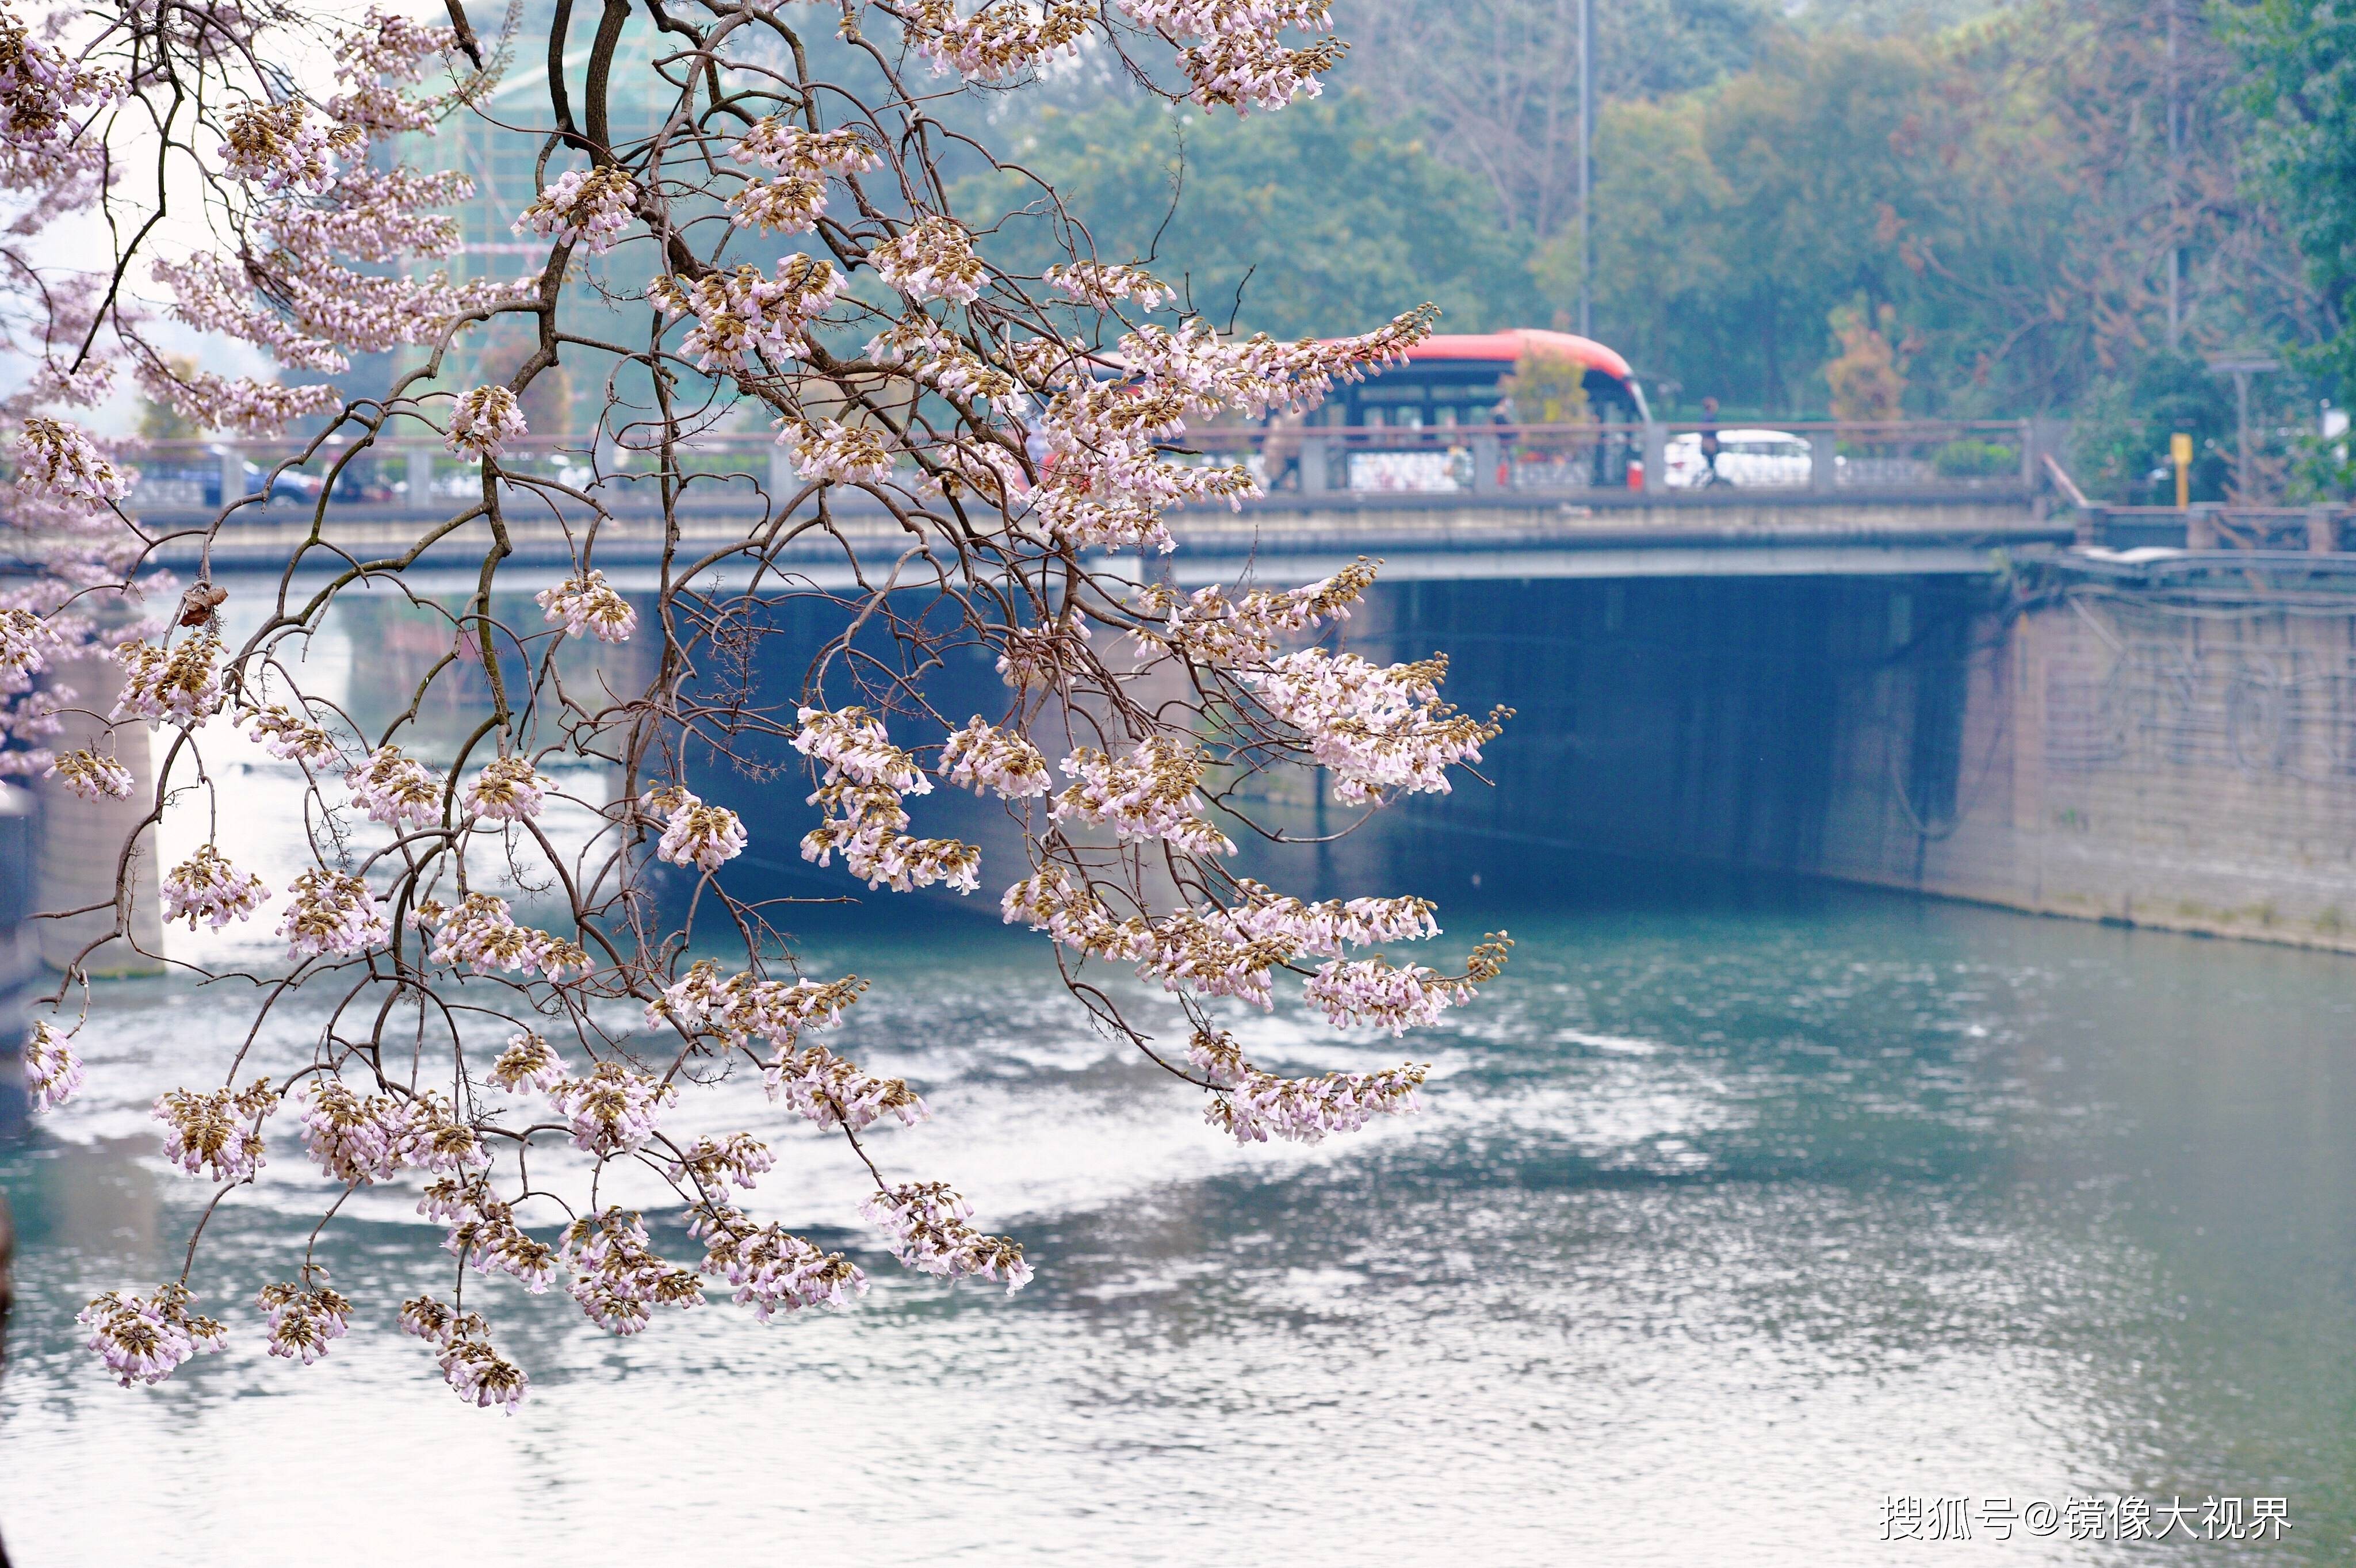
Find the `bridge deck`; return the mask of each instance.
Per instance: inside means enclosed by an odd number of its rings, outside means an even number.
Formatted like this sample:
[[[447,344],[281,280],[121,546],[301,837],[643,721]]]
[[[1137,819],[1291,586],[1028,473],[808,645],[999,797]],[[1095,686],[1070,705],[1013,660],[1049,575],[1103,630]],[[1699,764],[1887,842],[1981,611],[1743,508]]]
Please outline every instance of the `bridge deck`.
[[[1726,491],[1667,498],[1609,492],[1570,500],[1517,496],[1338,495],[1267,498],[1236,512],[1192,508],[1171,518],[1180,549],[1165,562],[1138,566],[1189,583],[1231,579],[1248,561],[1282,562],[1286,576],[1316,577],[1362,554],[1383,557],[1392,579],[1944,574],[1989,571],[1994,550],[2027,551],[2069,542],[2071,527],[2038,518],[2024,495],[1890,496]],[[309,511],[282,506],[241,513],[212,544],[214,575],[275,575],[310,532]],[[337,554],[380,560],[411,548],[431,519],[392,509],[339,505],[328,509],[324,539]],[[664,537],[659,518],[645,510],[618,510],[599,528],[594,560],[621,586],[651,587]],[[519,587],[559,576],[573,564],[582,519],[509,517],[514,553],[501,575]],[[691,561],[742,539],[751,509],[722,503],[680,509],[679,559]],[[869,561],[886,559],[908,546],[910,535],[879,508],[840,508],[837,531]],[[488,542],[487,526],[475,521],[436,543],[419,563],[434,582],[450,575],[468,583]],[[821,581],[848,575],[842,542],[808,533],[776,551],[776,564]],[[169,538],[157,558],[177,570],[195,569],[208,517],[194,511],[144,519]],[[322,574],[334,558],[314,550]]]

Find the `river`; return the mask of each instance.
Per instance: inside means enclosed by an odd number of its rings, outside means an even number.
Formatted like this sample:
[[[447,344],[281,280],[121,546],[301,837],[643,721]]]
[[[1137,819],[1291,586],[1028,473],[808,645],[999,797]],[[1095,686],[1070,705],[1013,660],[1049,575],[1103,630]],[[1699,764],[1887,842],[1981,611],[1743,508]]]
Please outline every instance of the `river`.
[[[494,1316],[536,1382],[513,1419],[460,1405],[391,1321],[400,1299],[442,1282],[444,1257],[402,1193],[367,1194],[327,1230],[337,1284],[360,1303],[350,1336],[308,1370],[264,1355],[251,1292],[286,1273],[310,1184],[292,1146],[215,1225],[196,1283],[232,1317],[233,1345],[155,1390],[120,1391],[80,1347],[70,1315],[94,1292],[166,1277],[205,1190],[162,1165],[146,1105],[212,1068],[235,1010],[173,981],[104,987],[85,1099],[0,1147],[0,1178],[24,1230],[19,1308],[0,1400],[0,1525],[20,1563],[519,1561],[1243,1563],[2117,1563],[2356,1560],[2355,967],[2346,960],[1822,887],[1725,883],[1635,890],[1601,875],[1563,878],[1546,898],[1473,894],[1443,911],[1451,947],[1505,925],[1520,946],[1485,1001],[1417,1047],[1435,1064],[1424,1114],[1319,1145],[1237,1148],[1202,1124],[1186,1090],[1087,1033],[1034,940],[980,920],[915,921],[859,938],[855,964],[875,983],[843,1033],[847,1050],[921,1087],[937,1119],[878,1141],[900,1171],[951,1179],[1030,1248],[1039,1277],[1017,1296],[908,1277],[857,1226],[858,1185],[832,1144],[734,1084],[681,1123],[770,1128],[782,1151],[766,1213],[861,1250],[876,1288],[851,1309],[759,1326],[722,1294],[626,1342],[598,1333],[565,1298],[499,1291]],[[2136,1542],[1988,1526],[1988,1505],[2112,1497],[2287,1499],[2279,1540]],[[1302,1071],[1400,1059],[1388,1039],[1342,1046],[1283,1011],[1246,1032],[1254,1055]],[[1970,1543],[1905,1539],[1903,1498],[1969,1498]],[[849,938],[813,938],[814,973],[850,965]]]

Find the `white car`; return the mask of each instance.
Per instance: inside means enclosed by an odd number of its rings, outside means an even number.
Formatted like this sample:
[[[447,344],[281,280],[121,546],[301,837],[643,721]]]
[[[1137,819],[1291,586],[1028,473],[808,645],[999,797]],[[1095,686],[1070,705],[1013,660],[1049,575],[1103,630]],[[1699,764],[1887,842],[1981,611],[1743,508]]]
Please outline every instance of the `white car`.
[[[1744,488],[1804,488],[1813,481],[1813,458],[1811,442],[1789,432],[1751,428],[1726,428],[1717,432],[1720,449],[1716,467],[1717,482]],[[1706,481],[1708,466],[1701,451],[1700,433],[1687,432],[1670,437],[1665,446],[1665,483],[1672,488],[1693,488]]]

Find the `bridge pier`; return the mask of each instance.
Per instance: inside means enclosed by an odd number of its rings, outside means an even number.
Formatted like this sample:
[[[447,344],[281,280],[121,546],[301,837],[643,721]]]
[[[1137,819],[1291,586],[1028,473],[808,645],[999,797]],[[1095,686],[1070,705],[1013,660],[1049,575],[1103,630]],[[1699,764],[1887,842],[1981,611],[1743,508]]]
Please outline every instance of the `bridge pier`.
[[[37,781],[39,819],[33,905],[35,910],[88,909],[67,918],[35,921],[38,955],[51,968],[63,968],[114,925],[115,871],[120,846],[151,808],[156,780],[148,725],[134,722],[115,728],[112,753],[133,773],[133,795],[127,800],[84,800],[52,778]],[[104,744],[102,716],[122,691],[122,669],[109,658],[88,657],[58,666],[53,683],[70,687],[77,694],[73,709],[60,715],[62,728],[51,744],[58,752]],[[149,830],[133,864],[131,928],[140,948],[151,954],[161,951],[160,880],[154,833]],[[83,961],[86,971],[95,978],[160,972],[161,963],[114,941]]]

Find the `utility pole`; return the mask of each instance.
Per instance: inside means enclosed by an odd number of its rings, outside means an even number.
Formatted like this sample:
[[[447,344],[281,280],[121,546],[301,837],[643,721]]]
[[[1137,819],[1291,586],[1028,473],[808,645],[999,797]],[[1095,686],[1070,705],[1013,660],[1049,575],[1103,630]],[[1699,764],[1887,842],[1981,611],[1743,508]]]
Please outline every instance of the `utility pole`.
[[[2172,352],[2180,347],[2182,254],[2179,226],[2179,199],[2182,183],[2182,143],[2184,116],[2181,97],[2181,79],[2179,66],[2180,0],[2169,0],[2167,17],[2166,64],[2169,94],[2167,128],[2169,147],[2167,174],[2169,199],[2169,240],[2168,287],[2168,344]]]
[[[2277,360],[2263,356],[2216,359],[2208,362],[2211,373],[2232,377],[2235,387],[2237,409],[2236,500],[2242,506],[2253,505],[2249,421],[2249,388],[2251,376],[2276,371],[2282,368]]]
[[[1581,263],[1578,316],[1579,334],[1583,337],[1592,338],[1592,303],[1595,252],[1591,205],[1593,183],[1592,154],[1594,76],[1592,62],[1593,0],[1579,0],[1579,50],[1580,63],[1578,141],[1579,145],[1579,224]]]

